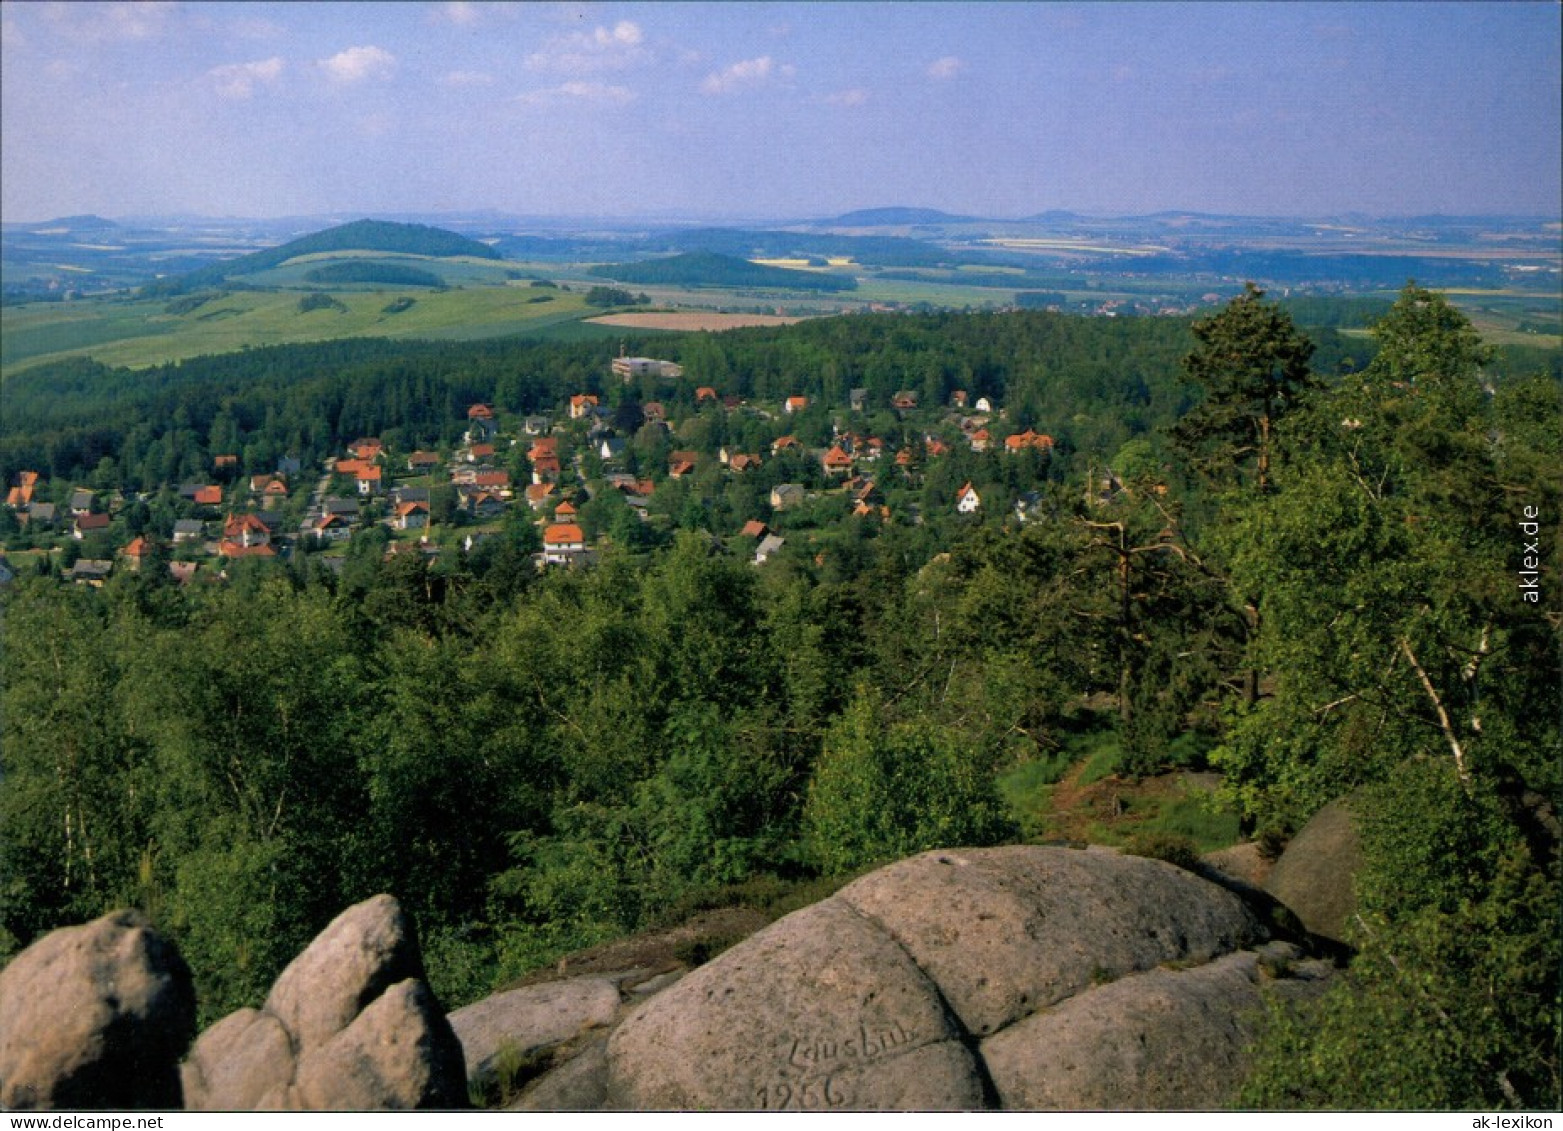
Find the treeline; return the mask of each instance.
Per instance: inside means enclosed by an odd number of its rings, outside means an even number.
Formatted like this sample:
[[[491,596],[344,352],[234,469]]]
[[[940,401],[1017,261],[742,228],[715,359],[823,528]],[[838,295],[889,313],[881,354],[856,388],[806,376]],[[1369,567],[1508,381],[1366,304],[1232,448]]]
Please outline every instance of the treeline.
[[[434,272],[400,264],[371,261],[350,261],[330,264],[310,270],[304,274],[304,282],[316,284],[377,284],[396,287],[407,286],[444,287],[444,280]]]

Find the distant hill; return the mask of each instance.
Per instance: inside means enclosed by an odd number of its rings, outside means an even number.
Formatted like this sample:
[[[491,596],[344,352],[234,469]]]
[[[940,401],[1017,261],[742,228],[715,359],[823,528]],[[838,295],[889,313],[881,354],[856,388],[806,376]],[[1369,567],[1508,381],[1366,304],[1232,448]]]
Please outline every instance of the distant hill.
[[[259,273],[301,256],[338,251],[375,251],[442,258],[453,257],[501,258],[500,253],[488,245],[446,230],[423,225],[371,220],[360,220],[311,234],[273,248],[245,255],[150,285],[142,291],[149,295],[177,294],[204,287],[217,286],[231,278]]]
[[[98,231],[119,228],[116,222],[91,214],[83,214],[57,218],[37,223],[17,225],[25,230],[38,231],[46,231],[58,229],[66,229],[74,231]]]
[[[827,223],[844,226],[862,227],[960,223],[975,221],[976,217],[949,214],[935,209],[903,207],[887,207],[855,211],[837,217]]]
[[[614,264],[593,268],[589,273],[596,276],[634,284],[728,287],[756,287],[837,292],[856,289],[855,279],[819,272],[787,269],[757,264],[741,258],[709,252],[692,252],[684,254],[632,263]]]

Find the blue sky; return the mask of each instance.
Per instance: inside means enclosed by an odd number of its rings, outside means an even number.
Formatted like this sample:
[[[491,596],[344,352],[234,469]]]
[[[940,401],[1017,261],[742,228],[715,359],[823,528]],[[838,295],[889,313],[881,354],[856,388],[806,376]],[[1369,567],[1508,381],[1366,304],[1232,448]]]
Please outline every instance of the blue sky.
[[[1558,3],[849,3],[803,4],[44,3],[0,2],[0,185],[5,220],[35,220],[78,212],[252,216],[491,209],[558,216],[685,214],[716,219],[811,217],[894,203],[1008,218],[1059,208],[1104,215],[1185,209],[1258,215],[1558,213],[1563,190]]]

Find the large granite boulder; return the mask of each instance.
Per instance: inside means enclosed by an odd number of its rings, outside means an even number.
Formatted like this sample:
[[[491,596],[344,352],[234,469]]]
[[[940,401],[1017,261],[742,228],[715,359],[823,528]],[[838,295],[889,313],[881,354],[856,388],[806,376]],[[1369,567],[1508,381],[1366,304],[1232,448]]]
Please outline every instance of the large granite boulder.
[[[187,1108],[194,1110],[390,1110],[464,1107],[467,1100],[463,1051],[437,1001],[426,985],[416,940],[395,899],[381,894],[339,915],[278,977],[262,1010],[240,1010],[203,1032],[181,1070]]]
[[[1347,928],[1356,909],[1355,878],[1363,863],[1361,841],[1347,797],[1332,802],[1320,809],[1289,843],[1267,877],[1264,889],[1290,910],[1309,932],[1337,943],[1349,942]]]
[[[53,931],[22,952],[0,974],[0,1107],[8,1110],[172,1108],[180,1107],[179,1061],[195,1031],[195,999],[190,971],[173,946],[154,931],[137,911],[118,911],[85,925]]]
[[[567,1064],[522,1098],[535,1111],[554,1103],[633,1109],[933,1110],[996,1107],[1031,1109],[1216,1107],[1231,1099],[1246,1067],[1246,1048],[1268,983],[1293,996],[1316,991],[1330,971],[1287,943],[1265,943],[1266,929],[1239,897],[1212,883],[1162,862],[1097,850],[1027,847],[929,852],[869,874],[826,900],[780,920],[630,1011],[584,1066]]]
[[[586,976],[518,988],[492,996],[453,1012],[448,1019],[462,1046],[470,1082],[481,1091],[502,1090],[511,1082],[496,1079],[507,1066],[526,1062],[540,1051],[562,1045],[588,1031],[609,1026],[617,1020],[622,998],[614,978]]]

